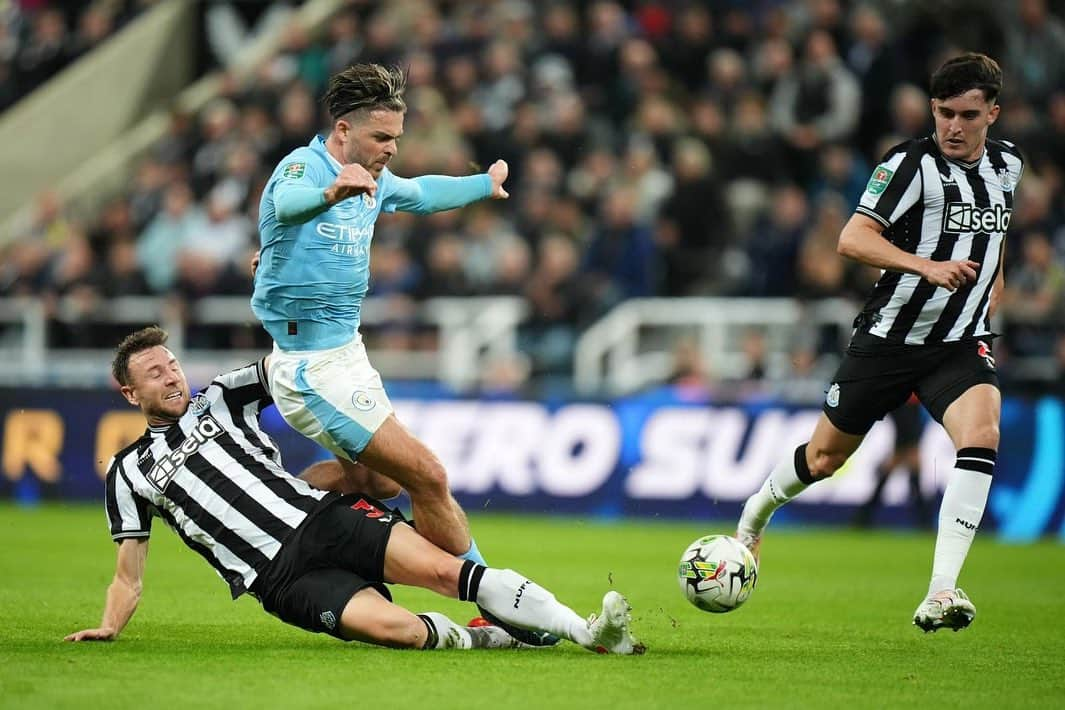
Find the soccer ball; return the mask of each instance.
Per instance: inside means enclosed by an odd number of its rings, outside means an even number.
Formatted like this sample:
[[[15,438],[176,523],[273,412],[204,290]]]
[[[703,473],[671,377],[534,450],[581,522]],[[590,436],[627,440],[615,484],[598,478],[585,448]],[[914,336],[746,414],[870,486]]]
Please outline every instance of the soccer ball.
[[[749,550],[735,538],[723,535],[713,535],[700,538],[689,545],[681,557],[678,570],[679,584],[688,601],[702,610],[717,613],[729,612],[741,606],[751,596],[757,580],[757,563]]]

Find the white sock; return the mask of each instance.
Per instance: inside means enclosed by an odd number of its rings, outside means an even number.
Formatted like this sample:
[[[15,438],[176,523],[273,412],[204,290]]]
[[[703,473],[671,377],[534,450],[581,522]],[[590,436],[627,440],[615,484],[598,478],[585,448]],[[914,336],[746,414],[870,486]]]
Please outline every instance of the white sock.
[[[428,650],[450,648],[456,648],[466,650],[473,648],[473,641],[469,629],[456,624],[443,614],[435,612],[425,612],[417,615],[425,624],[428,634],[427,639],[423,649]]]
[[[777,509],[795,497],[815,481],[811,476],[806,461],[806,443],[796,449],[794,453],[781,460],[772,471],[761,488],[746,501],[737,527],[740,534],[753,538],[760,535]]]
[[[956,465],[946,489],[941,503],[931,582],[929,588],[929,595],[946,590],[953,590],[983,515],[991,484],[996,457],[995,449],[975,448],[959,449]]]
[[[479,567],[484,572],[478,575],[475,570],[470,576],[475,581],[472,588],[463,591],[459,597],[475,602],[503,621],[518,627],[549,632],[583,646],[588,646],[592,641],[587,622],[568,607],[559,602],[551,592],[511,569],[496,569]]]

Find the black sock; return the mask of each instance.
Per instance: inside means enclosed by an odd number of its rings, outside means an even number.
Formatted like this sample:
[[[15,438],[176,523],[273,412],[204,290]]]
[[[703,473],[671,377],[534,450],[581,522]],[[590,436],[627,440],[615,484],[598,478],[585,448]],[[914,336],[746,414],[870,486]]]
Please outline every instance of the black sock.
[[[422,648],[424,650],[435,649],[438,643],[438,632],[435,625],[427,615],[421,614],[417,614],[418,618],[422,620],[426,627],[427,631],[427,638]]]
[[[807,443],[796,448],[795,453],[794,463],[796,475],[801,482],[808,485],[815,483],[816,481],[812,476],[806,460]]]
[[[461,601],[469,601],[476,602],[479,588],[481,580],[487,568],[467,559],[463,564],[460,573],[458,589],[458,596]]]

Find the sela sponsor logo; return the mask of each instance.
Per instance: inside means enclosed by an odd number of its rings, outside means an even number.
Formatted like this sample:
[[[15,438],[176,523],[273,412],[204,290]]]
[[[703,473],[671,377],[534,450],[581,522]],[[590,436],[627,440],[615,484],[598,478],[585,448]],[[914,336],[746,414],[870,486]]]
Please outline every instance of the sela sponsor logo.
[[[945,205],[942,228],[942,232],[955,233],[978,232],[990,233],[995,232],[1003,233],[1007,230],[1010,220],[1012,210],[1000,205],[984,208],[977,207],[968,203],[950,202]]]
[[[336,626],[336,615],[331,611],[328,610],[321,613],[319,618],[323,625],[330,631],[334,630]]]
[[[826,404],[830,407],[834,408],[838,406],[840,395],[840,387],[838,383],[832,383],[827,391],[826,398]]]
[[[152,486],[162,493],[177,472],[184,464],[188,457],[196,452],[205,443],[222,433],[223,429],[213,417],[206,415],[199,419],[196,426],[179,448],[173,451],[158,461],[148,474],[147,479]]]
[[[955,522],[961,525],[967,529],[975,531],[977,528],[977,524],[969,522],[964,520],[959,517],[957,517]]]
[[[525,590],[530,581],[531,580],[525,580],[519,587],[515,595],[515,600],[513,606],[514,609],[518,609]]]

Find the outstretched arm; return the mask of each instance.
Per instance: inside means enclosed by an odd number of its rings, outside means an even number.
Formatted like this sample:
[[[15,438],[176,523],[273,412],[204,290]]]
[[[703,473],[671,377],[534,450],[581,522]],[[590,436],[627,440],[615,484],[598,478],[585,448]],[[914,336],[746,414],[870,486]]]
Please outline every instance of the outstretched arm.
[[[148,545],[148,538],[126,538],[119,541],[115,576],[108,589],[104,613],[99,628],[87,629],[70,634],[63,640],[70,641],[96,640],[107,641],[115,640],[136,610],[141,594],[143,577]]]
[[[429,175],[408,179],[391,176],[393,187],[385,206],[386,211],[396,210],[424,214],[457,208],[485,198],[506,199],[510,196],[502,186],[509,173],[509,168],[505,161],[497,160],[485,173],[463,177],[452,177],[437,175]]]

